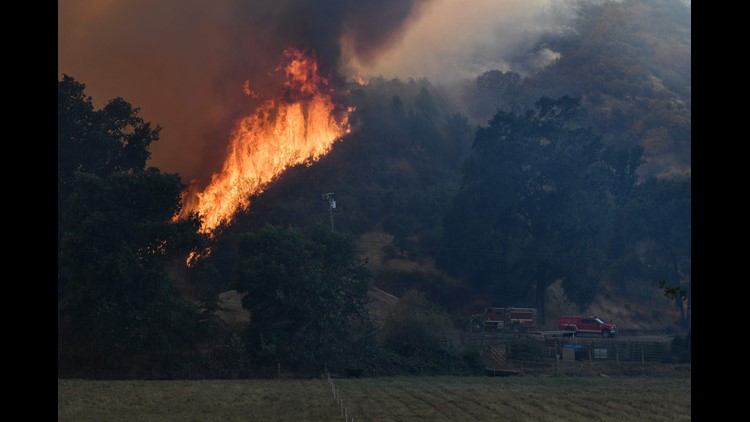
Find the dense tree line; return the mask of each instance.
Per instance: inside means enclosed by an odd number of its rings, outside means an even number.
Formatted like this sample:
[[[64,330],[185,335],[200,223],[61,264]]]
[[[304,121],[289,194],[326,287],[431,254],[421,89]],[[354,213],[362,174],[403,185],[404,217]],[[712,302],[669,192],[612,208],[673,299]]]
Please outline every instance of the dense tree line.
[[[396,123],[382,135],[385,145],[399,132],[416,145],[429,141],[416,135],[422,131],[440,139],[420,168],[419,183],[393,183],[391,168],[364,162],[372,170],[354,186],[373,193],[366,180],[380,185],[384,205],[389,192],[407,198],[426,188],[445,200],[438,206],[394,208],[382,205],[366,211],[379,218],[361,229],[390,231],[394,236],[393,253],[407,259],[434,256],[440,267],[465,284],[456,286],[437,279],[407,274],[399,288],[406,298],[402,306],[421,312],[396,312],[379,333],[365,311],[371,276],[349,235],[329,230],[324,213],[306,212],[311,207],[276,189],[303,189],[308,183],[343,176],[334,169],[354,156],[334,152],[319,169],[295,169],[255,200],[261,205],[211,241],[197,233],[198,215],[181,222],[173,222],[183,187],[178,176],[145,167],[148,143],[159,138],[123,99],[112,100],[121,109],[119,117],[107,107],[97,112],[83,93],[83,85],[65,76],[60,84],[58,232],[59,356],[64,368],[110,371],[144,368],[171,376],[191,371],[219,376],[248,376],[278,365],[300,369],[363,366],[393,373],[438,371],[441,362],[460,372],[477,370],[473,356],[459,356],[442,346],[438,336],[423,326],[447,326],[448,317],[429,316],[486,297],[489,303],[508,305],[526,303],[544,310],[544,289],[560,278],[568,296],[584,309],[597,292],[600,280],[606,277],[633,291],[659,277],[690,289],[690,178],[653,178],[639,184],[636,172],[642,160],[641,149],[620,150],[605,146],[598,135],[578,125],[584,112],[577,98],[539,99],[534,110],[519,114],[499,110],[486,127],[479,128],[461,173],[425,165],[436,158],[444,165],[465,136],[467,124],[459,115],[446,113],[442,131],[435,127],[440,120],[425,113],[432,108],[428,88],[415,89],[414,110],[402,112],[396,96],[377,102]],[[191,269],[183,270],[181,276],[203,284],[207,292],[231,288],[247,294],[242,304],[251,314],[248,330],[234,334],[214,318],[215,295],[199,301],[177,288],[172,268],[183,265],[187,252],[202,250],[209,242],[217,250]],[[200,357],[200,344],[220,345],[210,362]],[[367,156],[371,162],[400,156],[387,149]],[[99,148],[101,161],[87,161],[84,152]],[[352,155],[370,143],[349,139]],[[123,150],[140,142],[141,154],[123,154]],[[292,226],[270,225],[282,214]],[[387,222],[410,219],[401,230]],[[453,181],[424,186],[425,181],[440,181],[441,176]],[[378,118],[365,108],[359,119]],[[450,139],[451,127],[459,128],[460,137]],[[394,273],[379,276],[396,281],[400,276]],[[350,222],[344,219],[340,231],[348,231]],[[405,335],[419,330],[426,338]],[[375,136],[363,127],[359,136]],[[295,179],[295,171],[308,177]]]
[[[157,140],[160,128],[154,128],[138,116],[138,110],[119,97],[111,101],[100,110],[95,110],[90,97],[84,95],[84,85],[66,75],[58,83],[58,349],[60,370],[113,371],[147,367],[166,370],[169,360],[177,354],[189,353],[198,345],[205,321],[194,305],[181,298],[167,272],[168,263],[202,247],[203,239],[197,232],[199,222],[195,216],[180,222],[170,221],[180,205],[180,194],[185,187],[177,175],[164,173],[155,168],[146,168],[149,144]]]
[[[555,281],[562,278],[567,295],[584,309],[597,292],[596,288],[606,236],[612,225],[612,204],[608,197],[617,193],[611,188],[614,175],[606,160],[606,150],[599,137],[589,130],[575,127],[573,123],[581,110],[577,99],[563,97],[555,101],[545,97],[537,102],[536,110],[520,115],[499,111],[486,127],[477,132],[472,153],[465,166],[462,186],[445,218],[443,248],[438,256],[438,263],[449,272],[465,279],[476,290],[490,297],[497,305],[512,306],[519,303],[537,307],[543,319],[545,289]]]

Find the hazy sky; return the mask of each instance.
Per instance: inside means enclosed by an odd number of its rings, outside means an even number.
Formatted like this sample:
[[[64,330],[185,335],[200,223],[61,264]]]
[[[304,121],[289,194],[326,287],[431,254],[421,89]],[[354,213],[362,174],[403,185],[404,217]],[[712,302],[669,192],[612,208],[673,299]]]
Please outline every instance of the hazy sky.
[[[569,19],[570,2],[543,0],[436,0],[423,9],[419,17],[405,32],[397,45],[379,55],[375,62],[369,65],[358,65],[356,60],[350,60],[349,65],[363,74],[387,77],[425,77],[436,82],[448,82],[460,78],[473,78],[489,69],[511,70],[506,56],[519,47],[531,45],[543,32],[560,30]]]
[[[150,163],[165,171],[180,173],[184,180],[207,177],[220,166],[233,123],[237,118],[251,114],[256,104],[243,93],[242,85],[247,79],[254,88],[263,87],[263,79],[278,63],[283,48],[293,43],[317,50],[323,66],[345,78],[355,76],[426,77],[435,82],[445,82],[476,75],[492,68],[507,70],[512,69],[507,57],[518,46],[530,46],[542,31],[558,31],[568,18],[568,0],[339,0],[276,0],[272,1],[206,0],[58,0],[58,73],[70,75],[86,85],[86,93],[93,97],[96,108],[118,95],[138,108],[143,119],[163,127],[160,140],[151,146],[152,158]],[[554,56],[554,52],[540,52],[540,59]]]

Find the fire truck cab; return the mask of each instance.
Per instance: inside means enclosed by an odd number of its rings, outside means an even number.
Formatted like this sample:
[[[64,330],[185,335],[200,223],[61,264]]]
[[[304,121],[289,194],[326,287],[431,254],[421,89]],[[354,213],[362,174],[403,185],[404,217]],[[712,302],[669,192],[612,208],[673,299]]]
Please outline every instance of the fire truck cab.
[[[604,337],[614,337],[617,333],[617,329],[616,324],[606,323],[596,316],[561,316],[559,320],[559,330],[565,330],[574,331],[576,334],[581,333],[588,333],[600,335]]]

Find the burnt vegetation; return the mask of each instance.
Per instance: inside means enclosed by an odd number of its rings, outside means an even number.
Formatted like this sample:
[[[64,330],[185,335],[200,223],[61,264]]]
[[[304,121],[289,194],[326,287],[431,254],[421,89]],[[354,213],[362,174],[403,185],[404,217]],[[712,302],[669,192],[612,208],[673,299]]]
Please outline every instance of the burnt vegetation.
[[[680,353],[689,357],[691,285],[691,215],[690,12],[681,1],[631,0],[582,6],[573,32],[543,38],[538,46],[559,52],[561,57],[544,69],[524,75],[490,69],[463,86],[460,94],[426,80],[373,79],[365,86],[349,85],[348,105],[357,107],[351,117],[352,131],[315,165],[293,167],[252,200],[252,206],[210,237],[199,233],[199,215],[173,222],[184,186],[181,177],[147,166],[149,144],[158,140],[160,128],[142,120],[134,107],[119,97],[96,111],[81,82],[65,74],[58,83],[58,370],[59,376],[184,378],[273,376],[281,368],[305,375],[328,368],[357,377],[362,374],[482,373],[479,354],[454,349],[439,334],[456,326],[456,319],[483,306],[534,305],[544,321],[546,288],[560,279],[566,296],[583,311],[602,290],[603,281],[634,302],[648,299],[642,292],[662,288],[681,310],[681,323],[687,334]],[[246,328],[235,330],[216,316],[219,292],[233,289],[245,294],[242,304],[251,316]],[[375,286],[402,298],[382,324],[375,324],[368,313],[368,289]],[[362,256],[362,246],[380,251],[390,260],[411,265],[372,267]],[[191,251],[207,255],[189,269],[184,263]],[[334,191],[339,206],[332,211],[321,194]],[[383,234],[378,241],[367,240],[371,233]]]

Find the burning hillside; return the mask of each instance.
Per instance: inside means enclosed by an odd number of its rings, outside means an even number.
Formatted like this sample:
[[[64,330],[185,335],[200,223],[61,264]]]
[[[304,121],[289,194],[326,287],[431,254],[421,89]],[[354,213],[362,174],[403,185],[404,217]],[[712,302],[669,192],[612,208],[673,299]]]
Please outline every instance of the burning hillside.
[[[198,212],[203,218],[201,231],[209,233],[220,225],[229,222],[238,211],[248,207],[251,196],[257,194],[288,167],[300,164],[310,165],[328,152],[337,139],[349,132],[348,117],[351,110],[333,102],[333,88],[329,87],[327,79],[319,75],[317,62],[314,57],[294,48],[289,48],[283,51],[283,63],[275,70],[283,73],[285,79],[277,98],[268,99],[250,115],[241,119],[233,132],[222,169],[213,175],[207,187],[199,192],[194,183],[183,198],[183,208],[179,217],[185,217],[191,212]],[[247,95],[255,95],[247,82],[244,87]]]

